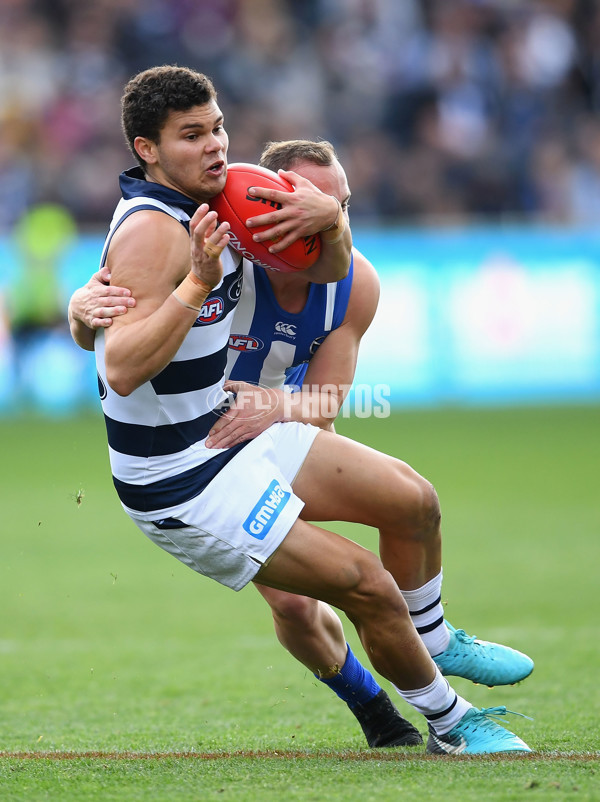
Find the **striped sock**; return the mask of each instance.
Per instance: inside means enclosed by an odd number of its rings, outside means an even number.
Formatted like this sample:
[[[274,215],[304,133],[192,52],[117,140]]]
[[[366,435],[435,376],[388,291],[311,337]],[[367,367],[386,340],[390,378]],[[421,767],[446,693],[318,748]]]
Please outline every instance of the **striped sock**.
[[[424,688],[406,691],[396,688],[397,691],[407,703],[424,716],[437,734],[441,735],[451,730],[472,706],[469,702],[458,696],[437,668],[436,675],[432,683]]]
[[[420,588],[408,591],[400,590],[408,606],[411,618],[419,634],[431,656],[436,656],[445,650],[448,645],[450,635],[444,621],[444,614],[441,599],[442,571]]]

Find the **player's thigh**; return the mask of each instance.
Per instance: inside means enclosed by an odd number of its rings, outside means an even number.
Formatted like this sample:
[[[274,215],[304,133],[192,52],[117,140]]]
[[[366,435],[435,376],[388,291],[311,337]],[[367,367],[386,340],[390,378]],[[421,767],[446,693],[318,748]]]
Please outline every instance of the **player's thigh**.
[[[361,546],[335,533],[328,531],[302,520],[297,520],[268,562],[257,573],[255,581],[261,585],[322,600],[345,610],[352,609],[369,595],[382,596],[395,586],[391,577],[374,554]]]
[[[434,492],[432,486],[406,463],[355,441],[324,430],[318,435],[293,483],[294,493],[306,503],[300,517],[306,520],[319,521],[344,520],[381,527],[411,515],[416,515],[433,500]]]

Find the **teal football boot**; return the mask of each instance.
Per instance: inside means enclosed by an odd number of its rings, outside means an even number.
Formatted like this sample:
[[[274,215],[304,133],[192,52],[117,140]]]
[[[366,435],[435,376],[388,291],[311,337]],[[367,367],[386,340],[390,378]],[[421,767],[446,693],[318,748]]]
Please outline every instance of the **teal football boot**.
[[[445,651],[433,658],[443,676],[458,676],[491,687],[501,685],[511,685],[521,681],[530,675],[534,667],[533,661],[525,654],[506,646],[477,639],[476,637],[467,635],[464,630],[455,628],[445,621],[450,633],[450,641]]]
[[[426,749],[429,754],[490,754],[506,752],[532,752],[529,746],[517,736],[494,721],[493,718],[511,713],[504,707],[482,708],[484,709],[471,708],[449,732],[442,735],[436,734],[429,724],[430,733]]]

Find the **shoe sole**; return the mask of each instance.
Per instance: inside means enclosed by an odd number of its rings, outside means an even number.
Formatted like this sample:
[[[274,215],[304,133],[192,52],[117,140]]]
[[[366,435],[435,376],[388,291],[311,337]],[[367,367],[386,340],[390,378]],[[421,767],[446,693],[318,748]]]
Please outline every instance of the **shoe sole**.
[[[490,685],[483,683],[472,681],[474,685],[482,685],[491,689],[498,687],[513,687],[519,684],[526,679],[533,673],[534,667],[532,667],[531,671],[520,679],[510,683],[498,684],[494,685]],[[456,674],[452,676],[457,676]]]

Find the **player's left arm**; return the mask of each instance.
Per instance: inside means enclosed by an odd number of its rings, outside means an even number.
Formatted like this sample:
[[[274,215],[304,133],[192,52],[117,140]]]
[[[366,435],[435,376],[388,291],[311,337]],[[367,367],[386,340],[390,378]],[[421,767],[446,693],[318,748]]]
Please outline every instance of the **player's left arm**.
[[[321,251],[318,259],[304,274],[312,283],[331,283],[340,280],[348,274],[352,247],[352,237],[347,215],[338,199],[323,192],[307,179],[292,171],[279,170],[279,175],[289,181],[294,187],[294,192],[287,192],[268,188],[256,187],[250,189],[251,194],[276,202],[281,207],[267,213],[248,219],[245,224],[250,228],[268,225],[269,229],[253,234],[255,241],[262,242],[273,240],[268,250],[276,255],[300,238],[320,233]]]
[[[271,388],[261,388],[245,382],[226,382],[225,389],[238,394],[235,404],[214,426],[207,441],[209,447],[227,448],[255,437],[275,422],[294,421],[313,424],[322,428],[331,428],[354,379],[360,342],[373,319],[379,299],[379,280],[373,266],[355,249],[353,282],[346,314],[341,325],[327,336],[309,363],[302,389],[293,393]]]
[[[313,424],[323,428],[330,428],[339,413],[354,379],[361,339],[373,320],[378,304],[380,289],[379,279],[373,265],[355,248],[353,282],[347,309],[342,324],[328,335],[309,363],[301,390],[293,394],[291,403],[292,415],[291,419]]]

